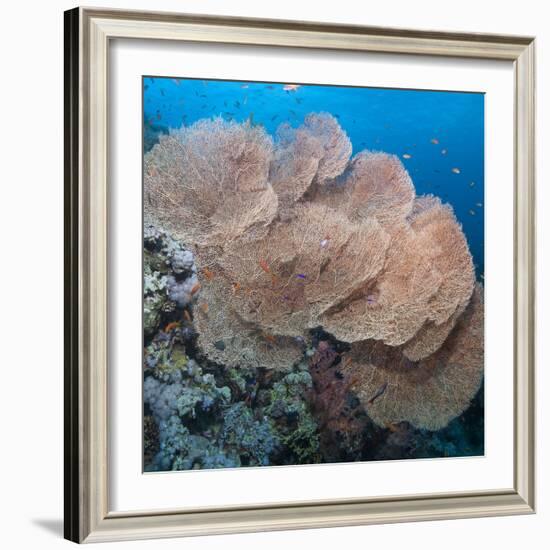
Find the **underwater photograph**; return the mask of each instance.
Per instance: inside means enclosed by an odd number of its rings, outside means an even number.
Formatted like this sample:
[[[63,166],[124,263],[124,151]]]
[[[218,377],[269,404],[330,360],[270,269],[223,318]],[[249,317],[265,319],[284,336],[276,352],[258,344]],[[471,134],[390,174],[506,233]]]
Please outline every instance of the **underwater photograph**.
[[[434,459],[484,456],[484,93],[144,76],[142,80],[143,122],[143,471],[148,472],[389,460]]]

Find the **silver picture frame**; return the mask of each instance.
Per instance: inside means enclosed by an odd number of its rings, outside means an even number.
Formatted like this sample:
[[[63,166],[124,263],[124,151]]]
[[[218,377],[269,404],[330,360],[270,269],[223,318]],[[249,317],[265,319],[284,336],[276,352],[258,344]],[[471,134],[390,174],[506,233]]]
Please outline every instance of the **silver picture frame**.
[[[535,70],[534,66],[535,40],[531,37],[439,32],[299,22],[101,9],[78,8],[65,12],[65,538],[77,543],[384,523],[535,513],[535,360],[534,356],[535,276]],[[497,490],[398,496],[236,507],[209,507],[198,509],[150,510],[137,513],[109,512],[108,427],[108,254],[108,63],[110,40],[120,38],[276,46],[499,60],[513,62],[515,78],[514,165],[514,292],[514,354],[514,485]]]

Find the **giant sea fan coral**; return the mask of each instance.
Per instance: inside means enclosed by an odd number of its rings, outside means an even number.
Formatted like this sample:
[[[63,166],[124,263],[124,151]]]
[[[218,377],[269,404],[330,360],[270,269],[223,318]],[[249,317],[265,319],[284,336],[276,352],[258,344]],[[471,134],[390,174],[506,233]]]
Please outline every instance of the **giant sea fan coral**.
[[[267,226],[277,213],[277,198],[268,180],[268,173],[273,151],[272,141],[262,128],[227,122],[220,118],[211,120],[201,120],[189,128],[183,127],[159,138],[159,142],[145,157],[144,187],[145,191],[145,217],[159,222],[185,241],[194,244],[209,245],[222,244],[252,229]]]
[[[400,371],[412,394],[428,400],[423,413],[413,414],[402,393],[397,392],[401,405],[378,415],[378,422],[407,420],[417,426],[433,429],[462,411],[453,400],[459,395],[461,406],[468,402],[480,381],[473,376],[467,384],[464,375],[482,371],[482,361],[477,353],[460,358],[467,364],[460,370],[455,359],[469,342],[460,337],[474,320],[479,334],[483,313],[479,293],[471,300],[475,279],[472,259],[461,228],[451,208],[434,196],[416,197],[411,179],[397,156],[361,151],[350,160],[351,143],[332,115],[310,114],[296,130],[285,124],[280,127],[275,144],[261,127],[216,119],[203,120],[162,137],[145,159],[145,218],[170,229],[196,253],[200,283],[193,315],[200,349],[211,360],[235,367],[259,366],[285,370],[301,357],[310,330],[320,326],[339,340],[352,344],[355,368],[361,372],[371,356],[386,367],[391,361],[422,366]],[[360,376],[356,390],[362,399],[372,399],[371,376]],[[427,387],[422,373],[433,374],[436,362],[438,374]],[[424,390],[442,383],[451,390],[438,393]],[[382,410],[387,399],[380,399],[373,411]],[[388,396],[394,391],[388,381]]]
[[[433,430],[440,429],[466,409],[480,386],[483,374],[483,296],[481,287],[477,286],[466,310],[443,345],[433,354],[417,363],[410,361],[402,352],[401,348],[387,346],[380,341],[368,340],[353,345],[349,359],[343,368],[344,372],[355,377],[354,388],[374,422],[383,427],[395,422],[406,420],[415,427]]]

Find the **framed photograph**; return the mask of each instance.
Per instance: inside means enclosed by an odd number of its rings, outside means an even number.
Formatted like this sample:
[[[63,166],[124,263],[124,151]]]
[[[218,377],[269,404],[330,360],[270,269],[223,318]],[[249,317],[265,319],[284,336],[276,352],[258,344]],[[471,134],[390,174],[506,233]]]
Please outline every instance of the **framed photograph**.
[[[65,13],[65,538],[86,542],[533,513],[535,509],[534,427],[534,38],[464,34],[266,20],[77,8]]]

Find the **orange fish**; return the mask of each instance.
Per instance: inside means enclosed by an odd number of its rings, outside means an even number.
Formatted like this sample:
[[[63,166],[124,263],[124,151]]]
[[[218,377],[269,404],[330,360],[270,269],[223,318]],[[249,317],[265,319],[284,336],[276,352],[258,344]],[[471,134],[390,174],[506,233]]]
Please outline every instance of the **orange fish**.
[[[201,285],[198,281],[192,288],[190,292],[192,296],[193,295],[195,294],[200,290],[201,286]]]
[[[343,366],[347,366],[351,361],[351,356],[347,356],[343,361]]]
[[[214,273],[207,267],[206,266],[203,270],[203,273],[207,280],[212,280],[214,276]]]
[[[265,333],[263,335],[264,339],[273,344],[275,344],[276,343],[276,339],[273,335]]]
[[[240,283],[236,282],[232,284],[233,288],[233,293],[234,293],[238,292],[241,286]]]
[[[206,314],[208,313],[209,307],[207,303],[205,302],[201,304],[201,310]]]
[[[164,332],[169,332],[174,329],[179,327],[180,326],[180,322],[176,321],[170,323],[165,327]]]
[[[264,259],[262,259],[259,261],[259,265],[264,272],[269,273],[270,273],[270,269],[268,264],[267,263]]]

